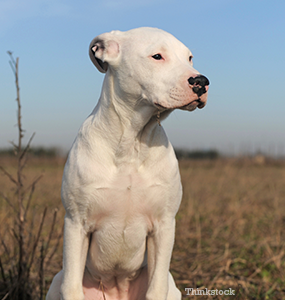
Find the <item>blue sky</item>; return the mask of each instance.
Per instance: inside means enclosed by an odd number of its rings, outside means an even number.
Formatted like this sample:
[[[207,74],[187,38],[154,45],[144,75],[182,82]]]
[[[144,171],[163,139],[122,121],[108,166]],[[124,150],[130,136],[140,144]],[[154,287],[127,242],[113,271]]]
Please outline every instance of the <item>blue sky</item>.
[[[122,0],[75,1],[53,0],[0,0],[0,147],[8,147],[11,140],[16,141],[17,136],[16,123],[16,109],[14,79],[8,61],[7,49],[13,51],[15,57],[20,56],[20,82],[23,113],[23,126],[26,130],[25,141],[36,131],[33,145],[58,146],[64,149],[69,149],[81,124],[95,106],[99,97],[104,75],[95,69],[88,56],[88,44],[98,34],[116,29],[123,31],[142,26],[158,27],[171,33],[189,47],[194,55],[194,67],[209,78],[211,82],[207,106],[203,109],[192,112],[178,111],[173,112],[163,125],[174,147],[193,149],[204,149],[215,148],[224,152],[243,153],[260,149],[275,155],[285,154],[285,118],[284,79],[285,61],[284,57],[285,41],[285,1],[241,0],[203,0],[197,1],[187,0]]]

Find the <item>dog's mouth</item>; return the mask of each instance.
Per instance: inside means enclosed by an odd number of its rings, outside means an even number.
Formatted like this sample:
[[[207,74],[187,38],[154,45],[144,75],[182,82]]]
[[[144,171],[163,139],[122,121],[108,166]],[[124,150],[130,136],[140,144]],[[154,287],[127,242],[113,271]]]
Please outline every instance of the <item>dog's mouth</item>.
[[[203,109],[201,108],[205,107],[206,103],[202,101],[201,100],[199,97],[198,99],[193,101],[188,104],[181,107],[179,107],[179,109],[184,110],[192,111],[196,109],[198,107],[199,109]]]
[[[171,108],[169,108],[165,107],[160,104],[156,103],[153,104],[161,111],[167,110]]]
[[[194,100],[187,104],[183,106],[179,106],[170,108],[165,107],[160,104],[156,103],[154,103],[155,105],[160,111],[172,109],[179,109],[183,110],[192,111],[196,109],[198,107],[199,109],[203,109],[201,108],[205,107],[206,103],[202,101],[201,100],[199,97],[198,99]]]

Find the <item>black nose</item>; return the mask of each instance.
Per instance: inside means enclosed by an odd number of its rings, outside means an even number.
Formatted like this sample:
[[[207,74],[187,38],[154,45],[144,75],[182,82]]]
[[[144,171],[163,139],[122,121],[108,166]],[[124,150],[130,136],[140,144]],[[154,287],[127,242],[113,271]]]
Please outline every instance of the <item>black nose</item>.
[[[197,94],[199,97],[205,93],[207,92],[205,87],[209,85],[210,83],[207,77],[206,77],[202,75],[199,75],[195,77],[190,77],[188,80],[189,84],[193,86],[192,88],[193,92]]]

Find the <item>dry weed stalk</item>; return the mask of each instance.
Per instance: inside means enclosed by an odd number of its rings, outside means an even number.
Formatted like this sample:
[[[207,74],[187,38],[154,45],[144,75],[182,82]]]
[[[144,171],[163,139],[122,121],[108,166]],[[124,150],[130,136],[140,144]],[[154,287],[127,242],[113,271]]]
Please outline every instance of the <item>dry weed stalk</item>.
[[[8,196],[1,192],[0,194],[11,209],[14,223],[8,225],[9,231],[0,237],[1,246],[0,251],[1,256],[0,261],[0,299],[20,300],[31,299],[43,299],[45,291],[45,278],[44,274],[45,268],[55,253],[58,246],[61,235],[56,238],[57,241],[51,246],[54,230],[54,226],[56,222],[57,210],[54,211],[52,222],[45,238],[43,236],[43,228],[47,212],[47,207],[45,207],[43,212],[37,220],[35,221],[35,214],[29,209],[36,185],[43,175],[38,176],[27,186],[24,181],[25,177],[23,171],[27,161],[27,153],[34,135],[33,134],[25,147],[23,147],[23,133],[20,96],[19,77],[19,58],[14,59],[12,52],[9,51],[10,60],[9,62],[15,77],[15,81],[17,97],[17,116],[18,138],[17,144],[12,143],[17,160],[17,172],[16,177],[1,166],[0,168],[13,184],[15,188],[15,192],[13,196]],[[37,228],[33,222],[39,222]]]

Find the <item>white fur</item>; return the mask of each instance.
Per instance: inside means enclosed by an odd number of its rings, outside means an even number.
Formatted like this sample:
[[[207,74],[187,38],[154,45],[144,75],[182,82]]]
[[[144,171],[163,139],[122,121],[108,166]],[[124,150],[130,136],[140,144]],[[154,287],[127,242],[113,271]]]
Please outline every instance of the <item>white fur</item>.
[[[106,73],[101,95],[97,106],[81,127],[70,152],[64,171],[62,186],[62,201],[66,211],[64,233],[63,270],[55,276],[47,296],[48,300],[62,299],[66,300],[103,299],[99,282],[103,283],[106,299],[155,300],[177,300],[182,298],[169,272],[169,267],[174,240],[175,224],[175,217],[181,201],[182,191],[177,161],[172,147],[162,127],[157,123],[157,115],[163,120],[175,107],[191,111],[197,107],[197,96],[190,87],[187,78],[199,75],[189,60],[190,50],[170,34],[158,29],[150,28],[140,28],[124,32],[115,31],[100,35],[93,40],[90,46],[90,58],[100,71]],[[158,53],[162,55],[163,60],[155,60],[152,56]],[[206,104],[207,93],[200,97],[201,103]]]

